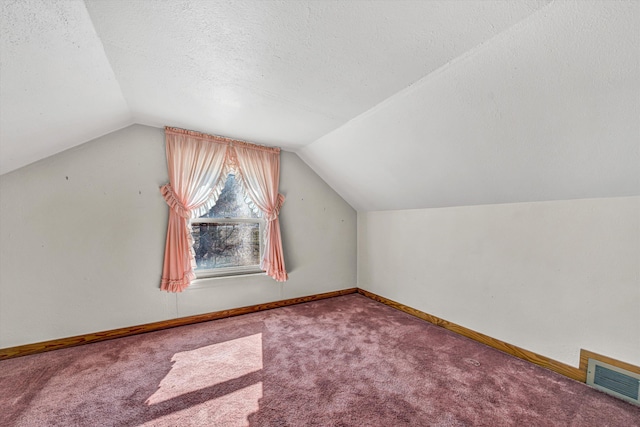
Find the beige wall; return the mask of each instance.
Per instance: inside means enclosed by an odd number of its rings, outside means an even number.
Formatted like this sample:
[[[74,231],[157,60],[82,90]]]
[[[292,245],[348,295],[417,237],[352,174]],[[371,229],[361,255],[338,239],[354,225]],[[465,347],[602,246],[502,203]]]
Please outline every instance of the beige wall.
[[[476,206],[358,213],[358,286],[375,293],[482,333],[574,366],[578,365],[579,349],[584,348],[640,366],[640,197],[627,197]]]
[[[198,281],[198,286],[179,295],[159,291],[168,209],[157,188],[167,181],[163,130],[136,124],[0,177],[0,348],[230,308],[353,287],[356,283],[356,212],[293,153],[283,152],[281,163],[281,192],[288,197],[280,213],[286,262],[290,280],[282,285],[263,275]]]

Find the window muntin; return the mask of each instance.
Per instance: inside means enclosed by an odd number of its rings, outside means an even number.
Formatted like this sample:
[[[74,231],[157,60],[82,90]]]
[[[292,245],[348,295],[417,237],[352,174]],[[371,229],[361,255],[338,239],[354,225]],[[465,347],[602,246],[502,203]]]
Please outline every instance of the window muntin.
[[[195,273],[198,278],[261,272],[259,266],[263,248],[263,235],[264,223],[259,212],[252,211],[239,183],[231,173],[227,178],[225,185],[216,204],[205,214],[199,218],[191,220],[192,235],[194,242],[193,247],[195,254],[196,266]]]

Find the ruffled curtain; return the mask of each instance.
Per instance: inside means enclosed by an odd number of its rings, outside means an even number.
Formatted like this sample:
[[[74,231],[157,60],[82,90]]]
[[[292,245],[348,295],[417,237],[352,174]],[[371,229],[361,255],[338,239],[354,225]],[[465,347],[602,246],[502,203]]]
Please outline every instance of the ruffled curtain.
[[[223,188],[227,174],[231,171],[235,171],[246,194],[257,209],[261,211],[266,222],[264,250],[260,268],[277,281],[286,281],[288,277],[285,269],[279,220],[278,216],[285,197],[278,193],[280,166],[280,149],[255,145],[220,137],[169,127],[165,128],[168,170],[170,183],[161,187],[161,191],[170,208],[161,289],[172,292],[182,292],[195,277],[195,260],[189,219],[202,216],[215,204]]]
[[[276,148],[263,147],[239,142],[233,142],[233,151],[229,154],[237,164],[237,171],[246,194],[257,208],[261,211],[266,222],[265,229],[265,246],[260,268],[277,281],[285,282],[288,277],[285,269],[279,219],[280,209],[285,199],[283,195],[278,193],[280,170],[280,150]]]
[[[226,176],[228,144],[203,137],[198,133],[170,128],[165,130],[169,183],[161,187],[161,192],[170,208],[166,242],[163,272],[161,282],[161,289],[172,292],[180,292],[186,288],[195,277],[194,271],[195,265],[190,223],[188,219],[199,217],[208,211],[215,203],[224,185],[224,180]]]

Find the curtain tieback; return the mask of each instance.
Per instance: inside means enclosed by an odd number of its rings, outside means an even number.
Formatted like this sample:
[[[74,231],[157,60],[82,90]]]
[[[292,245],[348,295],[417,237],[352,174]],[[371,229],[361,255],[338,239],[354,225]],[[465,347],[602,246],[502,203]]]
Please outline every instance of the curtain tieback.
[[[184,206],[178,199],[175,194],[170,183],[168,183],[160,188],[162,195],[169,206],[173,210],[180,216],[186,218],[190,218],[190,210],[187,210]]]
[[[265,218],[267,222],[273,221],[278,218],[279,213],[282,206],[285,200],[285,196],[279,193],[276,201],[276,205],[273,210],[266,215]]]

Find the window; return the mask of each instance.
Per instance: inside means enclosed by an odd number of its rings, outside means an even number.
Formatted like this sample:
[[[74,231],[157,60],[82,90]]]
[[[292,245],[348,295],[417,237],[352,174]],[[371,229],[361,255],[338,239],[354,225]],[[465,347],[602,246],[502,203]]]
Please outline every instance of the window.
[[[197,267],[195,271],[197,278],[233,275],[260,272],[259,266],[263,249],[263,237],[264,223],[259,212],[254,212],[245,198],[242,188],[233,174],[229,174],[224,187],[215,205],[204,215],[199,218],[191,220],[192,235],[194,242],[193,246]]]

